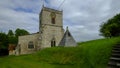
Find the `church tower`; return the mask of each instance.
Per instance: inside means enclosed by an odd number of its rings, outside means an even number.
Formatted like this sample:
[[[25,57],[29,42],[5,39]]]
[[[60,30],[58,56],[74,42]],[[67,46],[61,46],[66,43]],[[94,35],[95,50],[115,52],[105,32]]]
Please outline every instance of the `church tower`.
[[[39,32],[37,33],[35,33],[27,35],[19,36],[18,39],[18,44],[15,50],[15,53],[13,53],[17,55],[24,54],[29,54],[34,53],[39,50],[43,48],[52,47],[59,46],[57,45],[62,46],[75,46],[76,44],[76,43],[73,37],[69,31],[67,27],[67,29],[64,35],[63,24],[63,12],[58,10],[53,9],[45,7],[43,7],[39,15]]]
[[[63,25],[63,17],[62,19],[63,15],[62,11],[57,10],[49,8],[43,7],[39,16],[39,21],[40,25],[39,23],[40,28],[39,26],[39,31],[41,35],[41,45],[40,43],[41,48],[52,47],[58,46],[58,45],[60,42],[64,34]]]

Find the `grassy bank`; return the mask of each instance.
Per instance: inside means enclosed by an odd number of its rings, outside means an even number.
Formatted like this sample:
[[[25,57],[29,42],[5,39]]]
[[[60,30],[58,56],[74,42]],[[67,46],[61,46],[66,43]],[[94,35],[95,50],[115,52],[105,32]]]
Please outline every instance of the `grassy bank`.
[[[76,47],[61,47],[47,48],[34,54],[27,55],[15,56],[1,57],[0,60],[0,68],[106,68],[107,63],[111,52],[112,46],[118,42],[119,40],[120,42],[120,38],[113,38],[111,39],[103,39],[88,41],[89,42],[78,43],[78,46]]]

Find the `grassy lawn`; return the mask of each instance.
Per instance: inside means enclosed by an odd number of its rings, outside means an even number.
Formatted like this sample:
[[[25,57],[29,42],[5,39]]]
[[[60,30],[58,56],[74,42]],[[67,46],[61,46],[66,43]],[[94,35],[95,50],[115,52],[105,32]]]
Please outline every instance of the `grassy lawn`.
[[[78,46],[76,47],[59,47],[47,48],[40,51],[34,54],[26,55],[17,56],[13,56],[1,57],[0,60],[0,68],[106,68],[107,64],[108,61],[110,56],[111,50],[113,45],[120,41],[120,37],[116,38],[108,39],[103,39],[88,41],[89,42],[78,43]]]

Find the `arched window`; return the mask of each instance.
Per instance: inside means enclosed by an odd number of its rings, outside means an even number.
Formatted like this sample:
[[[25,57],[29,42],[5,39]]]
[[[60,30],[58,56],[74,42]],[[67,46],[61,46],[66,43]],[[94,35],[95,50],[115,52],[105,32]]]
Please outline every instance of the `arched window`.
[[[33,41],[30,41],[28,44],[28,48],[31,49],[35,48],[34,47]]]
[[[51,47],[55,47],[56,45],[56,44],[55,40],[52,40],[51,43]]]

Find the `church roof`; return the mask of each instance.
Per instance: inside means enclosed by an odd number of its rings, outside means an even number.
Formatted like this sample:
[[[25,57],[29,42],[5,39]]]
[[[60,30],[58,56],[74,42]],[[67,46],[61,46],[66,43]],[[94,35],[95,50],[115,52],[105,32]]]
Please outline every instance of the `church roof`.
[[[76,46],[77,44],[70,32],[68,28],[68,26],[66,30],[66,31],[61,41],[60,40],[59,46],[66,46],[67,47],[72,46]]]

